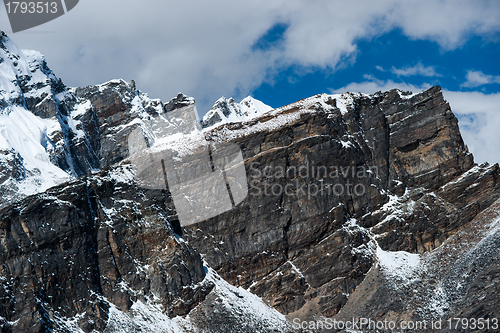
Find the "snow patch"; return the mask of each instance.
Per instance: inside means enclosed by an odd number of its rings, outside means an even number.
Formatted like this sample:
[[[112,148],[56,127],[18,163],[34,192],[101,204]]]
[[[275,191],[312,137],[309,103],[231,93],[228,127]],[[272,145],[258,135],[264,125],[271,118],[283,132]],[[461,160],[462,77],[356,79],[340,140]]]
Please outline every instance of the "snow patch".
[[[239,103],[235,103],[234,99],[222,97],[216,101],[213,107],[202,119],[202,124],[206,127],[212,128],[212,127],[227,123],[247,121],[260,116],[273,109],[273,108],[260,101],[248,96]]]
[[[404,251],[391,252],[382,250],[379,246],[377,246],[376,255],[377,259],[382,271],[390,277],[394,278],[394,282],[407,284],[413,280],[418,279],[418,273],[420,270],[420,255],[416,254],[412,254]]]
[[[406,100],[410,99],[419,93],[408,92],[404,92],[398,89],[397,91],[401,99]]]
[[[440,317],[444,316],[445,314],[445,309],[449,309],[450,306],[448,302],[448,298],[442,286],[438,285],[431,296],[431,297],[428,303],[427,308],[431,313],[436,314]]]
[[[287,263],[290,264],[291,267],[294,272],[300,277],[305,279],[304,275],[303,274],[292,262],[288,260]]]
[[[118,183],[122,183],[129,184],[134,180],[135,174],[133,169],[131,166],[125,165],[127,166],[123,166],[116,168],[114,168],[110,171],[108,176],[112,179]]]
[[[270,331],[274,330],[278,332],[287,332],[291,328],[284,315],[264,303],[262,299],[246,290],[241,287],[236,287],[223,280],[212,268],[208,267],[207,270],[208,270],[206,279],[213,281],[215,285],[214,292],[218,294],[226,308],[231,309],[233,313],[244,316],[246,320],[250,322],[259,323]]]
[[[164,314],[161,306],[153,304],[145,304],[140,301],[136,301],[131,308],[130,313],[126,313],[120,310],[115,305],[110,304],[108,323],[105,332],[130,332],[138,330],[145,333],[168,333],[187,332],[186,327],[191,327],[190,323],[186,321],[181,317],[177,317],[173,319]]]
[[[54,121],[41,119],[22,107],[18,106],[12,106],[12,112],[0,115],[0,149],[5,150],[9,150],[13,149],[21,155],[25,167],[29,173],[28,177],[19,183],[19,188],[23,194],[28,195],[44,191],[50,187],[70,180],[71,176],[53,164],[51,162],[46,147],[50,144],[50,140],[47,135],[47,124],[51,129],[55,126]]]

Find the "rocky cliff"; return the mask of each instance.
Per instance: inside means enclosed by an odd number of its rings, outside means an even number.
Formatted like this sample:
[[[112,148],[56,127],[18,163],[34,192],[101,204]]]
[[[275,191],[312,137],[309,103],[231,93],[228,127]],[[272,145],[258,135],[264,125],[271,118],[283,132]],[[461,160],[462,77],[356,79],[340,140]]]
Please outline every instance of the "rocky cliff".
[[[188,241],[205,254],[206,261],[232,284],[240,285],[269,301],[271,305],[291,318],[331,317],[338,314],[372,269],[381,265],[381,258],[396,253],[421,255],[432,253],[499,198],[499,165],[475,165],[460,136],[456,119],[438,86],[414,95],[395,90],[374,95],[346,94],[334,96],[319,95],[276,110],[270,115],[248,123],[227,125],[207,134],[214,140],[233,140],[242,147],[251,188],[249,198],[236,209],[187,229]]]
[[[150,98],[130,83],[118,79],[95,87],[67,88],[47,66],[41,54],[19,50],[3,33],[1,39],[0,124],[2,128],[0,163],[1,204],[0,221],[0,332],[287,332],[295,330],[329,331],[330,327],[309,324],[364,318],[379,321],[430,323],[451,318],[497,318],[499,282],[500,171],[498,165],[476,165],[460,134],[457,120],[438,86],[416,94],[394,90],[369,95],[358,93],[316,96],[273,110],[249,99],[247,107],[222,98],[199,125],[194,108],[194,99],[181,94],[166,103]],[[172,194],[178,184],[166,180],[165,159],[149,159],[148,151],[173,156],[180,175],[197,175],[226,168],[218,162],[217,150],[227,143],[240,149],[249,193],[240,201],[231,196],[233,208],[195,224],[183,225],[178,210]],[[231,170],[223,170],[228,192],[232,189]],[[140,176],[145,172],[157,175],[148,186]],[[199,180],[190,185],[203,191],[211,185]],[[26,133],[8,131],[10,126],[21,124]],[[424,327],[423,331],[451,330],[444,323],[440,329]],[[177,163],[188,155],[186,165]]]

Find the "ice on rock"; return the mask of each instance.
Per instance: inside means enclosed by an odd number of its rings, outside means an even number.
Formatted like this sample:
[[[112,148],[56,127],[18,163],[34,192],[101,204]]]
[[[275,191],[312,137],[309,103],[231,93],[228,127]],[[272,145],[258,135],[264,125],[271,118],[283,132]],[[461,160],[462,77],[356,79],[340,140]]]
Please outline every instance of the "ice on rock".
[[[248,96],[239,103],[235,103],[234,99],[222,97],[218,100],[216,102],[213,107],[202,119],[202,126],[206,128],[226,123],[246,121],[260,116],[273,109],[273,108],[260,101]]]

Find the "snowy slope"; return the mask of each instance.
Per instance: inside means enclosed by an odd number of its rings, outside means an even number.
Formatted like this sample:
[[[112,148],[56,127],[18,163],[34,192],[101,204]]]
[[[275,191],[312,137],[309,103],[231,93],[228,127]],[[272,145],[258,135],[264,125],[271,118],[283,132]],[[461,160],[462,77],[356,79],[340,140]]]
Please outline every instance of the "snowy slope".
[[[0,31],[0,190],[2,194],[1,207],[25,196],[45,191],[49,187],[65,182],[73,178],[98,170],[102,167],[117,162],[110,159],[109,155],[115,154],[132,128],[139,126],[151,140],[155,141],[155,133],[150,120],[163,111],[163,104],[158,100],[151,99],[145,94],[136,90],[134,86],[122,80],[113,80],[94,87],[78,88],[67,88],[55,75],[47,65],[43,56],[37,51],[20,50],[12,40]],[[126,110],[117,114],[122,120],[104,113],[100,115],[95,104],[114,107],[113,103],[121,104]]]
[[[222,97],[218,100],[215,103],[211,110],[202,118],[202,127],[211,127],[217,124],[221,124],[233,122],[238,122],[253,119],[273,109],[273,108],[260,101],[248,96],[239,103],[235,103],[233,98],[228,98]]]
[[[38,52],[21,50],[4,34],[0,32],[0,149],[3,153],[14,152],[18,155],[23,166],[23,172],[16,170],[9,170],[9,165],[0,165],[1,170],[6,176],[10,173],[18,174],[16,178],[3,177],[1,185],[3,191],[8,187],[22,195],[27,195],[39,192],[59,183],[69,180],[71,176],[52,163],[54,144],[49,137],[56,132],[61,132],[61,125],[55,117],[51,119],[42,119],[27,110],[27,104],[36,103],[52,96],[53,88],[51,84],[57,83],[57,79],[47,66],[42,55]],[[9,199],[3,196],[3,200]]]
[[[59,128],[59,122],[50,119],[44,120],[34,115],[21,106],[12,106],[11,111],[7,114],[0,114],[0,150],[14,150],[22,157],[24,166],[28,173],[27,177],[19,182],[18,186],[21,193],[28,195],[42,191],[52,186],[69,180],[70,175],[51,163],[49,153],[52,147],[49,139],[47,133]]]
[[[129,313],[123,312],[111,303],[106,332],[111,333],[140,331],[150,333],[164,333],[227,332],[251,331],[260,332],[286,332],[291,331],[291,325],[282,314],[267,305],[257,296],[240,287],[234,287],[219,276],[213,269],[206,267],[207,275],[202,284],[213,283],[215,287],[205,301],[200,304],[187,315],[171,318],[164,314],[162,307],[152,302],[145,303],[138,301],[133,304]],[[83,332],[77,325],[78,316],[74,318],[56,318],[61,329],[65,329],[76,333]],[[215,328],[209,323],[211,317],[206,317],[206,311],[214,311],[213,318],[223,319],[224,323],[218,322]],[[211,303],[210,299],[216,299],[219,301]]]
[[[56,84],[58,80],[51,70],[47,66],[44,58],[38,51],[20,50],[14,42],[2,32],[0,32],[0,72],[0,105],[3,105],[2,112],[9,110],[9,104],[25,105],[26,99],[43,98],[52,93],[52,84]]]

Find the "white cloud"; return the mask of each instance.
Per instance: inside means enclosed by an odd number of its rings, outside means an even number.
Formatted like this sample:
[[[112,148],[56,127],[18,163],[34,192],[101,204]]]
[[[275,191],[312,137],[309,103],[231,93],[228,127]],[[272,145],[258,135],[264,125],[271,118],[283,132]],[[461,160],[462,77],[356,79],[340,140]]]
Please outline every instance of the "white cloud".
[[[477,87],[483,85],[496,83],[500,83],[500,76],[487,75],[480,71],[477,71],[469,70],[466,75],[466,77],[467,81],[460,86],[465,87]]]
[[[396,82],[391,80],[385,81],[377,79],[370,75],[365,75],[364,78],[368,81],[360,82],[354,82],[347,85],[343,87],[336,89],[330,89],[330,93],[356,92],[361,92],[370,94],[381,91],[387,91],[393,89],[399,89],[405,91],[419,92],[427,89],[431,87],[431,85],[427,83],[422,84],[421,86],[417,86],[410,84],[402,82]]]
[[[500,2],[495,0],[481,0],[477,1],[463,0],[444,0],[428,1],[411,0],[398,2],[390,13],[388,13],[388,19],[394,24],[402,29],[404,34],[410,38],[419,39],[429,39],[438,42],[443,49],[450,50],[462,45],[471,34],[485,34],[492,31],[497,31],[500,26],[500,22],[498,16],[500,9]]]
[[[402,68],[398,68],[392,67],[390,71],[394,74],[398,76],[417,76],[415,75],[422,76],[431,77],[438,76],[442,76],[436,72],[434,67],[432,66],[425,66],[421,63],[419,63],[413,66],[409,66]]]
[[[232,95],[236,98],[242,98],[283,68],[292,64],[304,67],[318,67],[331,71],[355,60],[358,40],[367,40],[397,28],[412,39],[427,39],[435,41],[444,49],[452,49],[460,46],[473,34],[485,35],[500,30],[500,1],[434,0],[410,0],[403,2],[395,0],[361,0],[354,2],[326,0],[311,1],[291,0],[259,0],[245,1],[213,0],[170,1],[152,0],[139,2],[135,0],[83,0],[69,13],[40,27],[11,36],[20,47],[38,50],[45,54],[49,65],[68,84],[73,86],[95,84],[115,78],[135,79],[139,89],[166,100],[182,91],[195,97],[200,106],[200,111],[209,109],[214,101],[222,95]],[[253,51],[252,46],[266,31],[278,22],[287,23],[289,27],[279,48],[272,48],[267,51]],[[0,22],[8,22],[5,10],[1,9]]]
[[[466,92],[448,91],[444,90],[443,94],[450,104],[453,111],[459,119],[459,124],[463,139],[473,154],[477,163],[487,162],[492,163],[500,163],[500,135],[498,135],[500,126],[500,93],[492,94],[486,94],[479,92]]]
[[[465,142],[473,154],[476,163],[481,163],[485,162],[494,163],[500,163],[500,136],[498,133],[500,126],[500,93],[492,94],[485,94],[481,92],[464,92],[443,90],[443,95],[450,104],[452,110],[459,119],[459,125],[462,136]],[[331,89],[331,93],[340,93],[348,91],[355,92],[374,93],[378,91],[385,91],[396,88],[406,91],[418,92],[430,88],[431,84],[425,83],[420,86],[415,86],[410,84],[399,82],[378,80],[372,76],[364,76],[367,81],[356,83],[351,83],[339,89]]]

